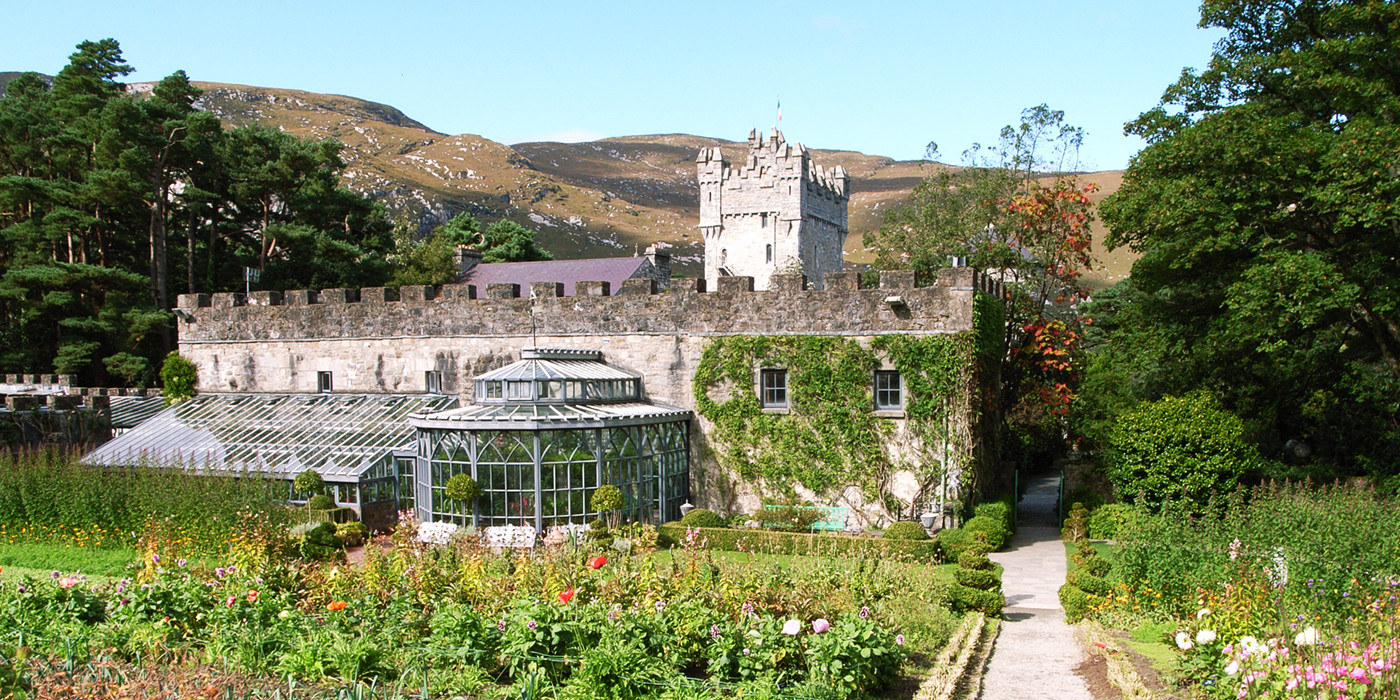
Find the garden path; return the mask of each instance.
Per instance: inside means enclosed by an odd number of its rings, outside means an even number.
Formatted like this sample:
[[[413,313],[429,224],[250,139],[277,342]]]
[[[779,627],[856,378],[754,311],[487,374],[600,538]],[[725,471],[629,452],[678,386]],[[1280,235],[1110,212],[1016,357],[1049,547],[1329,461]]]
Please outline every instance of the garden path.
[[[989,556],[1003,567],[1003,591],[1006,597],[1005,622],[1002,626],[984,677],[981,697],[985,700],[1055,699],[1060,700],[1093,700],[1093,695],[1084,679],[1074,671],[1087,658],[1076,639],[1073,628],[1066,623],[1057,593],[1066,576],[1066,553],[1056,523],[1055,509],[1058,492],[1058,475],[1039,477],[1033,482],[1018,507],[1018,529],[1005,550]]]

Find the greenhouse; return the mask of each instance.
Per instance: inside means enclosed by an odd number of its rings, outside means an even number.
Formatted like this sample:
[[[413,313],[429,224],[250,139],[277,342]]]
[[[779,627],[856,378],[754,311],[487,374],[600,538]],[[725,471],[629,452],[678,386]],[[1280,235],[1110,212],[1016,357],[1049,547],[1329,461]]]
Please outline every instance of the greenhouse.
[[[520,361],[475,378],[475,404],[457,409],[412,414],[408,421],[418,429],[418,466],[415,498],[417,516],[424,521],[449,521],[480,526],[525,525],[541,531],[554,525],[583,524],[603,515],[590,509],[589,497],[601,484],[615,484],[624,494],[622,518],[655,524],[678,519],[689,490],[689,410],[645,402],[641,377],[604,364],[597,350],[526,348]],[[456,502],[445,495],[445,483],[457,474],[470,474],[480,487],[481,496],[472,503]]]
[[[456,398],[435,395],[242,394],[202,394],[168,408],[94,450],[82,460],[87,464],[110,466],[196,469],[227,476],[286,479],[289,502],[304,502],[306,495],[293,493],[290,481],[303,470],[319,471],[337,505],[354,509],[372,529],[392,525],[400,508],[412,508],[411,480],[401,485],[400,476],[414,474],[414,431],[405,418],[410,414],[456,407]]]

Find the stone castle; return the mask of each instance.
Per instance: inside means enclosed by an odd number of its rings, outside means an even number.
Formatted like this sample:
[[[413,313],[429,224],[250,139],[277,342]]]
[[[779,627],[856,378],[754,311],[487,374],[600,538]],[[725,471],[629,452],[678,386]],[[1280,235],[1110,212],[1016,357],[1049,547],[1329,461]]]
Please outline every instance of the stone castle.
[[[576,279],[568,296],[562,282],[458,284],[380,288],[182,295],[178,299],[180,353],[199,368],[199,392],[224,394],[443,395],[470,404],[493,400],[477,394],[481,376],[519,362],[537,347],[598,351],[606,365],[640,379],[641,399],[689,413],[688,498],[697,505],[750,512],[758,507],[759,488],[723,471],[709,437],[713,426],[696,414],[694,379],[708,342],[723,336],[837,336],[871,347],[878,335],[938,335],[971,332],[974,327],[974,296],[979,292],[1001,297],[994,281],[969,268],[942,269],[930,286],[916,286],[913,271],[881,271],[878,286],[862,287],[858,274],[841,270],[850,180],[842,169],[822,170],[800,144],[787,144],[775,129],[765,142],[751,133],[747,161],[732,169],[718,149],[703,149],[697,160],[701,191],[700,225],[706,240],[705,279],[674,279],[666,290],[649,278],[626,279],[617,285],[601,280]],[[916,437],[900,409],[877,412],[893,426],[887,449],[895,463],[907,456]],[[850,506],[861,522],[879,521],[880,505],[851,488],[823,499],[833,505]],[[946,422],[970,429],[980,418],[969,396],[952,404]],[[439,465],[419,448],[419,506],[442,486],[424,481]],[[928,498],[927,486],[896,475],[890,491],[909,502]],[[891,374],[893,360],[884,357],[872,374]],[[946,463],[970,464],[971,456],[940,455]],[[753,367],[755,380],[770,369]]]
[[[748,153],[739,168],[732,167],[718,147],[702,149],[697,159],[700,194],[700,230],[705,242],[705,281],[714,289],[723,276],[753,277],[756,290],[768,289],[770,276],[781,272],[805,275],[820,290],[827,275],[842,272],[850,186],[849,177],[840,165],[829,171],[812,162],[809,152],[799,143],[789,144],[775,127],[766,140],[751,130]]]

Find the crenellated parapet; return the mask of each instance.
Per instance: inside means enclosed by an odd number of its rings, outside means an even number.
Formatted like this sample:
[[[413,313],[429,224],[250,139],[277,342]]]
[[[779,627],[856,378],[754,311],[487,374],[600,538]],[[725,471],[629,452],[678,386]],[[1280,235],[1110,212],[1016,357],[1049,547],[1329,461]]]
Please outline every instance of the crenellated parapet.
[[[877,288],[862,288],[855,273],[829,273],[822,289],[815,289],[803,275],[773,275],[770,289],[757,291],[752,277],[723,277],[712,292],[701,279],[677,279],[665,292],[658,292],[652,279],[631,279],[612,290],[606,282],[580,282],[575,296],[562,296],[562,284],[537,282],[525,290],[514,284],[493,284],[482,290],[472,285],[406,286],[396,290],[382,288],[307,290],[179,295],[181,348],[192,344],[366,338],[641,335],[819,334],[872,335],[887,333],[948,333],[971,329],[972,292],[990,288],[988,278],[969,268],[942,269],[934,284],[918,288],[910,271],[883,271]],[[888,301],[891,291],[898,291],[902,302],[896,307]]]

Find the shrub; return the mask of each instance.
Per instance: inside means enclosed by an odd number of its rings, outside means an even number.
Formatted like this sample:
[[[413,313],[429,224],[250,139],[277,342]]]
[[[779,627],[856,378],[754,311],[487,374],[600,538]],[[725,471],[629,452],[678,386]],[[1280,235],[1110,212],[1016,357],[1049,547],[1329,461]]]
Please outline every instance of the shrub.
[[[933,538],[943,553],[944,560],[956,561],[961,554],[968,549],[973,542],[971,534],[962,529],[946,529],[938,531]]]
[[[1008,533],[1014,532],[1014,496],[1008,495],[997,500],[980,504],[975,507],[974,512],[975,516],[990,518],[999,522]]]
[[[477,481],[468,474],[461,473],[450,477],[444,486],[444,496],[461,504],[468,505],[479,498],[482,491]]]
[[[963,551],[969,553],[980,555],[986,555],[995,550],[985,541],[973,538],[975,539],[970,539]]]
[[[1001,579],[994,571],[986,570],[975,570],[960,567],[954,570],[954,577],[959,585],[986,591],[999,591],[1001,586]]]
[[[1061,534],[1062,540],[1073,542],[1079,542],[1088,536],[1089,511],[1083,502],[1074,502],[1070,508],[1070,512],[1064,523]]]
[[[1079,570],[1083,570],[1094,576],[1103,578],[1107,576],[1112,567],[1109,561],[1101,557],[1093,557],[1084,560],[1082,563],[1078,562]]]
[[[958,558],[957,564],[962,568],[972,570],[992,570],[995,566],[986,555],[969,551],[964,551]]]
[[[980,612],[990,616],[1000,614],[1005,599],[1000,592],[987,591],[960,585],[953,585],[949,591],[949,602],[957,612],[973,611]]]
[[[757,516],[765,528],[774,529],[787,532],[809,532],[814,524],[822,520],[824,516],[821,510],[805,504],[790,501],[781,503],[766,505]]]
[[[987,544],[994,551],[1000,549],[1005,543],[1009,536],[1009,532],[1001,522],[988,516],[975,516],[964,524],[963,529],[969,532],[974,539],[979,539]]]
[[[765,553],[834,556],[851,556],[859,554],[892,555],[905,555],[917,561],[935,563],[943,562],[942,549],[934,539],[921,541],[863,537],[835,534],[790,533],[767,530],[721,529],[701,528],[706,549],[729,551],[756,551]],[[684,541],[687,527],[679,523],[668,523],[659,527],[660,534],[671,541]]]
[[[1126,504],[1106,504],[1096,509],[1090,514],[1088,522],[1088,537],[1097,540],[1108,540],[1115,539],[1120,529],[1126,526],[1135,513],[1133,506]]]
[[[340,540],[343,546],[359,546],[365,543],[369,537],[369,529],[361,522],[354,521],[336,525],[335,537]]]
[[[900,521],[891,524],[884,532],[883,537],[888,539],[903,540],[927,540],[929,537],[926,531],[920,523],[909,521]]]
[[[1088,596],[1085,591],[1070,583],[1065,583],[1059,590],[1058,594],[1061,605],[1065,612],[1066,622],[1075,623],[1083,619],[1088,612],[1090,605]]]
[[[1196,392],[1183,397],[1170,397],[1146,404],[1119,417],[1110,430],[1104,456],[1106,472],[1120,495],[1129,498],[1141,497],[1149,507],[1157,510],[1167,498],[1184,498],[1200,509],[1213,492],[1231,490],[1245,474],[1261,470],[1265,464],[1256,450],[1245,438],[1245,426],[1239,418],[1220,407],[1217,401],[1206,392]]]
[[[323,478],[316,470],[308,469],[297,474],[293,481],[293,489],[298,494],[315,494],[320,492],[325,488],[325,483]]]
[[[1078,568],[1068,574],[1067,581],[1085,592],[1099,596],[1107,595],[1111,589],[1110,584],[1103,578],[1094,574],[1087,568]],[[1105,561],[1101,559],[1096,561]]]
[[[296,543],[297,551],[300,557],[308,561],[324,561],[339,558],[342,552],[340,541],[335,537],[337,525],[329,522],[312,523],[293,529],[292,533],[295,538],[300,534],[300,539]]]
[[[681,518],[681,524],[691,527],[712,528],[725,528],[725,521],[722,517],[710,510],[702,508],[694,508]]]
[[[197,369],[195,365],[176,351],[172,351],[166,357],[161,367],[160,374],[162,385],[162,394],[167,405],[175,404],[193,397],[198,382]]]
[[[316,494],[309,499],[307,503],[308,509],[315,511],[329,511],[335,509],[336,505],[333,499],[327,495],[323,494]]]

